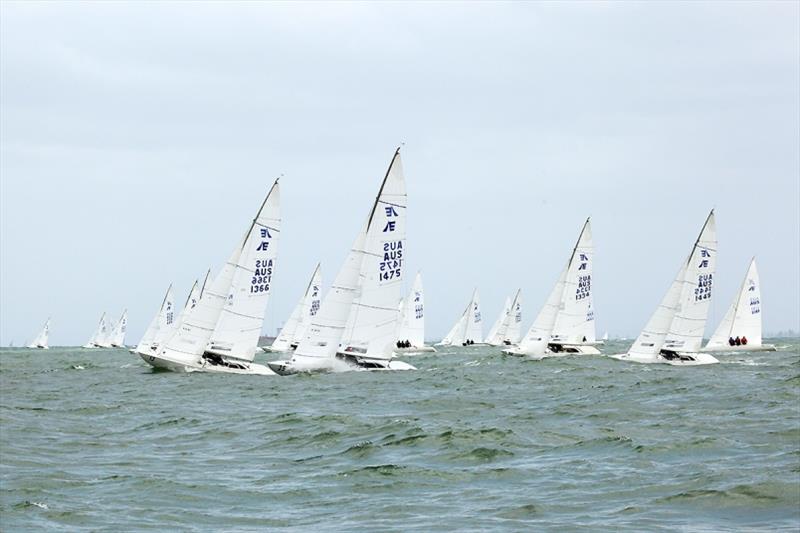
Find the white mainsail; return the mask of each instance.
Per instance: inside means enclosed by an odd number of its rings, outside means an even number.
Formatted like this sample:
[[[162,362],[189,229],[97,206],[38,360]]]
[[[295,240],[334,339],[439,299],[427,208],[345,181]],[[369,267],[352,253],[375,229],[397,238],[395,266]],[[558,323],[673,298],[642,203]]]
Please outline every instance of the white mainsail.
[[[550,342],[575,345],[594,341],[596,337],[594,317],[592,307],[592,288],[593,246],[590,219],[587,218],[567,265],[559,308],[553,328]]]
[[[292,313],[271,346],[272,351],[289,351],[292,347],[296,347],[298,342],[303,336],[307,327],[319,309],[320,303],[321,285],[322,281],[321,276],[321,265],[318,263],[308,284],[307,288],[302,297],[295,307]]]
[[[256,353],[258,341],[263,325],[266,308],[271,289],[280,233],[280,196],[278,184],[276,180],[252,223],[251,228],[233,268],[233,274],[226,299],[205,352],[231,359],[252,362]]]
[[[391,358],[394,342],[403,268],[402,253],[404,247],[406,199],[405,186],[398,148],[395,153],[372,208],[331,288],[322,301],[318,312],[309,325],[290,361],[268,364],[277,373],[333,370],[336,361],[335,357],[344,338],[346,325],[351,324],[350,344],[363,343],[357,347],[365,357],[382,360]],[[362,315],[349,322],[352,312]],[[367,331],[367,324],[371,325],[371,331]]]
[[[89,340],[83,347],[86,348],[91,348],[98,347],[100,342],[104,342],[107,335],[107,330],[108,326],[106,320],[106,313],[104,312],[101,317],[98,323],[98,326],[94,333]]]
[[[502,311],[490,329],[486,339],[486,343],[493,346],[499,346],[503,344],[503,340],[505,336],[505,326],[511,310],[511,297],[506,297]]]
[[[255,222],[259,219],[261,209],[259,213],[250,225],[248,230],[233,251],[223,267],[210,284],[205,284],[200,297],[195,307],[186,310],[180,327],[159,351],[158,357],[173,365],[183,365],[194,367],[200,364],[223,309],[231,292],[233,281],[242,255],[250,255],[250,250],[245,252],[245,245],[256,248],[263,247],[263,242],[269,242],[272,238],[272,233],[264,233],[263,240],[259,240],[257,247],[252,235],[260,239],[263,227]],[[264,279],[271,277],[252,273],[250,278],[261,279],[261,283],[250,284],[259,287],[260,293],[265,286]],[[276,190],[277,180],[269,192]],[[265,198],[262,209],[266,203]]]
[[[712,297],[712,290],[715,267],[717,247],[714,210],[708,216],[687,260],[682,266],[664,298],[655,312],[628,352],[619,359],[630,359],[640,362],[670,362],[674,359],[676,363],[697,364],[703,362],[717,362],[713,357],[707,356],[702,360],[695,352],[699,350]],[[690,354],[682,359],[678,354]]]
[[[401,342],[408,341],[411,348],[420,348],[424,347],[424,333],[425,329],[424,312],[424,292],[422,283],[421,274],[418,272],[415,277],[411,290],[404,300],[400,303],[401,313],[400,323],[396,337]]]
[[[124,341],[127,329],[127,309],[125,309],[119,320],[115,325],[110,334],[107,343],[110,347],[124,347]]]
[[[161,305],[158,311],[149,324],[147,329],[135,349],[135,352],[148,354],[157,351],[157,347],[155,341],[161,331],[171,329],[175,323],[174,304],[174,295],[172,289],[172,284],[170,284],[166,292]]]
[[[755,258],[752,258],[736,299],[732,303],[718,327],[705,347],[703,351],[722,351],[734,349],[740,347],[752,350],[763,347],[762,340],[762,306],[759,277],[756,266]],[[770,349],[774,349],[773,345],[767,345]]]
[[[522,302],[521,289],[518,290],[511,304],[509,313],[506,319],[504,326],[505,333],[502,339],[502,344],[516,344],[520,341],[521,335],[521,331],[522,313],[521,308]]]
[[[49,344],[48,346],[49,338],[50,318],[48,317],[41,331],[36,337],[27,347],[32,348],[49,349]]]

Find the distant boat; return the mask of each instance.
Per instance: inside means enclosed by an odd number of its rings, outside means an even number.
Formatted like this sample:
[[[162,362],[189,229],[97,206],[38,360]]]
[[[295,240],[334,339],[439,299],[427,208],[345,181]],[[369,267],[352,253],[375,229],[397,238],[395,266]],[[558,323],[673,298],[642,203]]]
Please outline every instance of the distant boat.
[[[265,351],[274,352],[287,352],[295,349],[304,335],[309,324],[319,309],[321,300],[321,286],[322,282],[321,265],[318,263],[310,279],[305,292],[280,332],[271,345],[264,348]]]
[[[706,346],[701,350],[705,352],[720,351],[776,351],[776,346],[769,344],[762,344],[762,305],[759,276],[756,268],[755,257],[751,261],[737,297],[732,303],[727,312]]]
[[[415,367],[394,359],[394,353],[399,315],[398,302],[401,298],[406,230],[406,189],[398,148],[393,157],[371,210],[331,288],[322,301],[320,307],[290,360],[270,362],[269,367],[279,374],[284,375],[306,372],[325,372],[361,369],[407,370]]]
[[[521,308],[522,298],[520,289],[518,289],[513,299],[507,298],[503,311],[493,326],[489,334],[485,340],[486,343],[493,346],[506,346],[516,344],[520,342],[521,334],[521,319],[522,321]]]
[[[143,358],[150,365],[179,372],[201,371],[246,374],[273,374],[267,367],[253,363],[264,318],[265,309],[272,286],[272,278],[280,232],[279,187],[276,179],[244,236],[239,242],[221,271],[217,274],[212,283],[204,288],[197,304],[186,311],[179,328],[164,344],[157,353]]]
[[[395,352],[415,353],[424,352],[436,352],[435,348],[424,344],[425,329],[424,304],[424,292],[421,275],[418,271],[415,277],[411,290],[405,298],[399,303],[400,315],[398,322],[397,340]]]
[[[480,306],[480,300],[477,288],[473,292],[472,296],[467,306],[462,313],[458,320],[448,333],[437,345],[446,346],[467,346],[483,344],[482,323],[482,318]]]
[[[50,318],[48,318],[39,334],[36,337],[27,347],[30,348],[49,349],[48,340],[49,340]]]
[[[604,341],[604,342],[609,340],[609,336],[608,332],[605,332],[603,335],[601,340]]]
[[[601,353],[594,345],[596,341],[592,290],[593,246],[590,220],[587,218],[568,261],[546,301],[526,335],[517,345],[504,350],[505,354],[540,358],[577,354],[592,355]]]
[[[654,314],[626,354],[610,356],[617,359],[641,363],[663,363],[673,365],[698,365],[719,363],[713,356],[699,352],[701,345],[709,309],[712,299],[717,247],[714,210],[708,216],[687,260],[682,265],[675,279]]]
[[[108,348],[119,348],[124,347],[124,343],[127,327],[127,309],[123,311],[123,312],[118,322],[117,322],[107,330],[106,335],[98,337],[95,343],[95,347]]]
[[[83,348],[96,348],[100,347],[102,342],[104,342],[108,335],[108,325],[105,311],[101,316],[96,330],[87,343],[83,345]]]

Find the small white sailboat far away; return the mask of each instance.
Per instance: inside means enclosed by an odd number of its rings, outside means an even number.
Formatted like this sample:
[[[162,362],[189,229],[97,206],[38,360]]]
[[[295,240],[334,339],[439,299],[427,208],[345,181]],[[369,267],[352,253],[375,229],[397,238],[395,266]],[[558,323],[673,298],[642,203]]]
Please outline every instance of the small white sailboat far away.
[[[437,345],[444,346],[466,346],[479,345],[483,344],[482,323],[482,319],[480,307],[480,300],[477,288],[473,292],[472,296],[468,304],[457,321],[448,333]]]
[[[493,326],[485,341],[488,344],[492,346],[508,346],[516,344],[520,342],[521,334],[521,323],[522,319],[521,306],[522,300],[521,291],[519,288],[513,299],[507,298],[502,312]]]
[[[593,245],[590,220],[587,218],[571,255],[548,298],[528,332],[519,344],[504,350],[505,354],[539,358],[577,354],[594,355],[601,353],[595,346],[596,339],[593,304],[592,278],[593,264]]]
[[[136,354],[149,355],[157,353],[158,349],[158,344],[156,340],[160,333],[166,332],[171,330],[175,324],[175,305],[172,284],[170,284],[167,290],[157,313],[153,318],[141,339],[135,348],[131,351]]]
[[[707,344],[702,351],[707,352],[758,351],[776,351],[776,346],[762,343],[762,305],[759,276],[756,268],[755,257],[751,261],[736,299],[732,303],[718,327]]]
[[[331,288],[322,301],[318,312],[311,322],[290,360],[270,362],[268,366],[278,374],[287,375],[302,372],[326,372],[358,369],[407,370],[415,368],[404,362],[393,359],[399,315],[398,303],[402,289],[406,227],[406,189],[398,147],[393,157],[369,214]]]
[[[28,348],[49,349],[49,340],[50,318],[48,318],[39,334],[35,338],[28,346]]]
[[[714,213],[713,209],[708,216],[687,260],[681,267],[675,279],[660,304],[647,324],[626,354],[612,355],[614,359],[642,363],[661,363],[683,366],[719,363],[713,356],[699,352],[713,293],[712,289],[714,280],[717,246]]]
[[[178,329],[160,348],[156,355],[142,356],[152,366],[180,372],[202,371],[247,374],[273,374],[266,366],[253,363],[263,322],[266,305],[270,293],[280,231],[279,188],[276,180],[244,236],[212,283],[204,288],[196,306],[186,309]]]
[[[273,352],[288,352],[295,349],[311,321],[318,311],[321,303],[321,286],[322,282],[321,265],[318,263],[309,282],[305,292],[271,346],[264,347],[264,351]]]
[[[124,341],[127,329],[127,309],[125,309],[119,320],[111,329],[109,335],[100,346],[107,348],[124,348]]]
[[[395,352],[415,353],[424,352],[436,352],[435,348],[431,346],[426,346],[424,342],[425,327],[424,308],[424,291],[420,272],[416,274],[410,293],[400,302],[400,315]]]
[[[96,348],[101,347],[108,335],[108,328],[109,326],[107,322],[106,313],[104,312],[101,316],[96,330],[89,340],[82,348]]]

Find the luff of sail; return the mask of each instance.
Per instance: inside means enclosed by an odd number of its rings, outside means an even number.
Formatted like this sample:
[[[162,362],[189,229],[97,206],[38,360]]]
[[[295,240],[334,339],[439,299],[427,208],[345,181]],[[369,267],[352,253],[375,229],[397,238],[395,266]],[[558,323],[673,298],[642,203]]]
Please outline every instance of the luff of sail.
[[[280,233],[280,196],[278,180],[276,180],[253,221],[240,253],[233,267],[233,274],[226,300],[209,341],[206,353],[252,363],[257,348],[257,344],[263,325],[266,306],[270,295]]]

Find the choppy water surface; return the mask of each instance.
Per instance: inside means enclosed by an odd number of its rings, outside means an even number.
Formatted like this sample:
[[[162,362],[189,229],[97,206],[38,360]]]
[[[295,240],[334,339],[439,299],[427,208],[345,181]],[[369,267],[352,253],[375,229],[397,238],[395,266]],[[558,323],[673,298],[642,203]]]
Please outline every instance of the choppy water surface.
[[[404,358],[420,368],[417,372],[355,372],[331,375],[281,377],[156,373],[127,351],[67,349],[0,351],[0,525],[7,531],[55,528],[98,530],[256,530],[268,528],[367,530],[504,530],[572,528],[647,530],[797,530],[800,526],[800,358],[798,341],[773,340],[782,351],[718,356],[724,364],[690,368],[631,364],[600,357],[574,357],[537,361],[502,357],[497,349],[482,347],[452,349]],[[608,353],[624,351],[628,344],[610,344]]]

